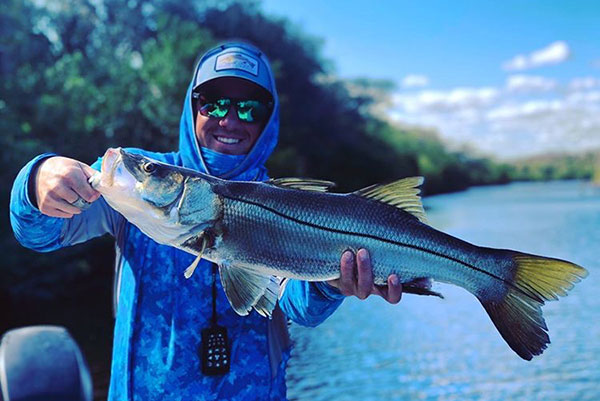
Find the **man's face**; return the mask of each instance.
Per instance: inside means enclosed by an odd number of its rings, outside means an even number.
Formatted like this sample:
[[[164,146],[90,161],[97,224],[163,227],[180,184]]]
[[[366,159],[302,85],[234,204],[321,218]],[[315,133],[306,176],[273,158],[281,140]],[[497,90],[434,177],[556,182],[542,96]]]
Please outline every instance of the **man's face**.
[[[195,133],[200,145],[210,149],[224,154],[239,155],[248,153],[261,133],[269,117],[262,121],[246,122],[239,119],[235,105],[231,105],[228,113],[222,118],[205,116],[198,112],[196,107]],[[258,86],[244,79],[224,77],[210,82],[202,87],[202,93],[207,95],[211,99],[225,98],[240,99],[256,99],[260,91]]]

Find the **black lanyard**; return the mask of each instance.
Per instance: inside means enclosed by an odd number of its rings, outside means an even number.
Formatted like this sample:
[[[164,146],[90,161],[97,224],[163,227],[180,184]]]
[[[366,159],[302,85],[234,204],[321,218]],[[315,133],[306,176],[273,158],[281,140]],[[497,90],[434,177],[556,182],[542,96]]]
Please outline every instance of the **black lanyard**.
[[[203,374],[212,376],[217,375],[223,375],[229,371],[231,362],[230,353],[231,348],[229,342],[226,328],[217,325],[217,312],[216,308],[217,294],[217,288],[216,281],[218,268],[216,264],[212,264],[212,313],[211,326],[202,330],[201,350],[202,366],[201,364]]]
[[[217,295],[217,288],[216,281],[218,268],[216,264],[214,262],[212,265],[212,318],[211,323],[213,327],[217,326],[217,311],[216,307]]]

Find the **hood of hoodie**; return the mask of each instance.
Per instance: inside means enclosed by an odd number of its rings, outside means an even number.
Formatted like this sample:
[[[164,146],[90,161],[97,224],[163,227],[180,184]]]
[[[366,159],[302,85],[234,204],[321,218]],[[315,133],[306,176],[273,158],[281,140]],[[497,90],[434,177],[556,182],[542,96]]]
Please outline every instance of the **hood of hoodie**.
[[[204,54],[195,68],[193,77],[187,90],[180,122],[179,151],[184,167],[211,174],[201,153],[199,143],[195,133],[192,92],[198,86],[211,80],[223,77],[236,77],[248,80],[255,83],[269,91],[273,98],[273,109],[268,121],[250,151],[237,167],[219,176],[220,178],[233,180],[258,181],[268,179],[267,173],[264,165],[277,144],[279,129],[279,101],[274,77],[267,58],[259,49],[246,43],[236,42],[229,42],[216,47]]]

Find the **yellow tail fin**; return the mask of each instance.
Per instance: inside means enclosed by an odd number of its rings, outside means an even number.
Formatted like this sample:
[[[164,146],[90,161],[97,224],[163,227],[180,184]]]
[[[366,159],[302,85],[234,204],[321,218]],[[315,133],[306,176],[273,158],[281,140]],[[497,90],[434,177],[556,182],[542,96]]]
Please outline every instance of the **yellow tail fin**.
[[[503,300],[492,302],[479,299],[488,313],[492,321],[504,339],[515,352],[524,359],[531,360],[533,356],[541,354],[550,342],[545,322],[542,314],[541,307],[546,301],[559,299],[557,297],[567,295],[567,291],[573,288],[574,284],[587,276],[587,272],[584,268],[566,261],[519,253],[515,253],[512,260],[515,264],[515,273],[513,285],[508,291]]]

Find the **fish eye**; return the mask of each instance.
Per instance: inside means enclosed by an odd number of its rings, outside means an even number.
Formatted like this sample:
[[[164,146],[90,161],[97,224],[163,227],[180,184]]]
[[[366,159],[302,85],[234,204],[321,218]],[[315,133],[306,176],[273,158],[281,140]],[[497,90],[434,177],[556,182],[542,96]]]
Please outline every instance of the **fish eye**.
[[[156,165],[153,163],[149,162],[142,164],[142,169],[147,173],[153,173],[156,169]]]

